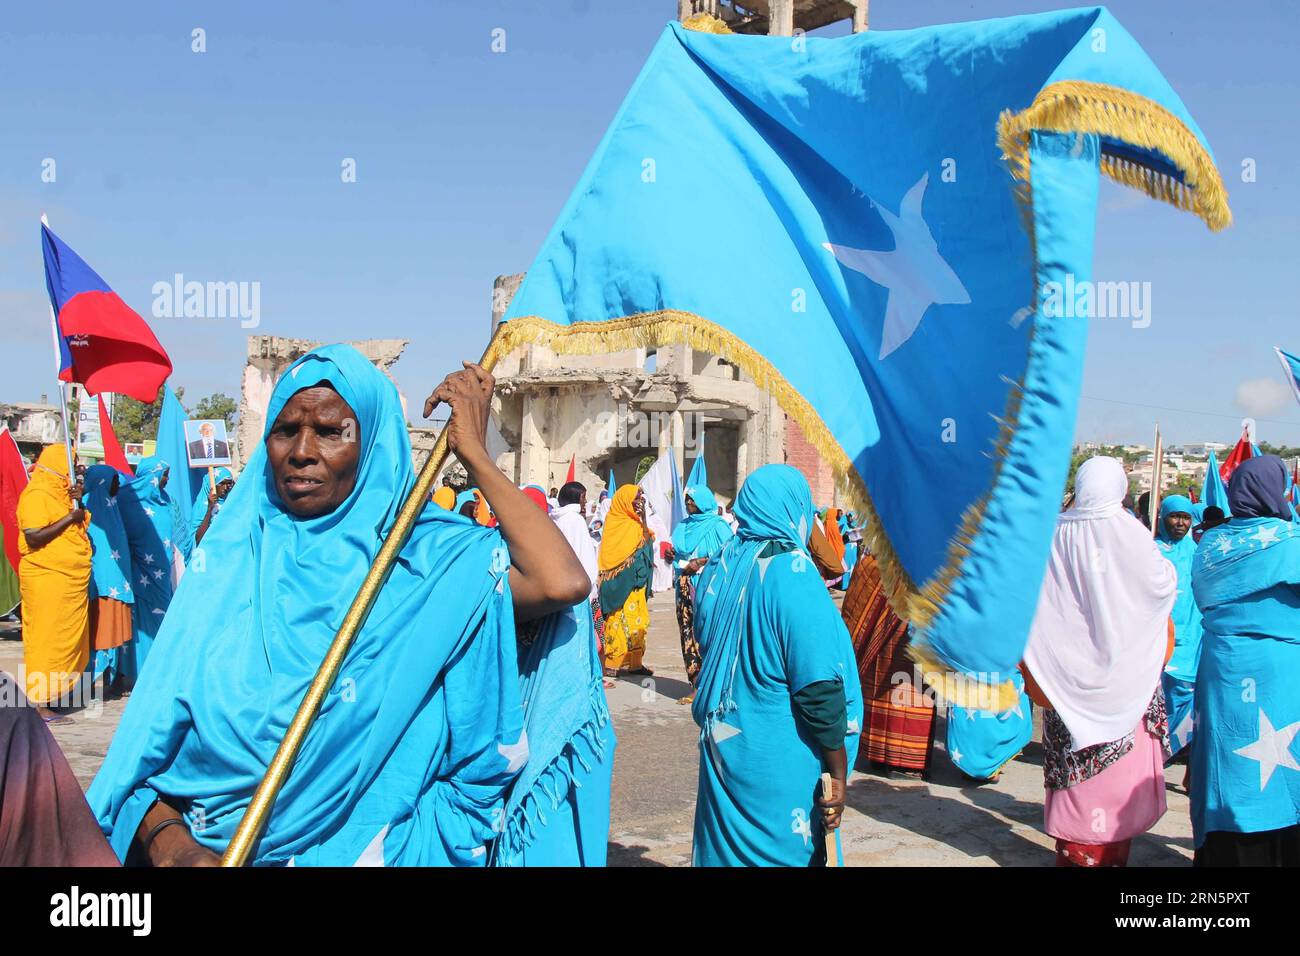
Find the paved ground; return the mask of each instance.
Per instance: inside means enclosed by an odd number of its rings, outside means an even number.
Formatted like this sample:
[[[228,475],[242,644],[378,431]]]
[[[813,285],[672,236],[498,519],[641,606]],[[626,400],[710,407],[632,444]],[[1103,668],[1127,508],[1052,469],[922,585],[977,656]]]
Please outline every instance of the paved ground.
[[[849,866],[1047,866],[1053,863],[1052,840],[1042,832],[1041,748],[1036,741],[1006,769],[998,783],[978,785],[961,776],[942,752],[945,733],[942,720],[938,726],[931,782],[900,775],[888,778],[855,772],[851,778],[841,838]],[[620,681],[608,692],[618,738],[613,789],[609,863],[620,866],[689,866],[697,770],[697,731],[688,707],[676,702],[687,691],[670,593],[653,599],[647,663],[657,672],[654,679]],[[51,727],[83,787],[88,785],[101,762],[125,702],[112,701],[76,714],[73,723]],[[1186,796],[1172,785],[1182,780],[1182,767],[1167,771],[1169,812],[1149,834],[1135,841],[1131,864],[1137,866],[1189,865],[1191,854],[1191,830]],[[0,669],[16,672],[23,653],[17,629],[0,621]]]

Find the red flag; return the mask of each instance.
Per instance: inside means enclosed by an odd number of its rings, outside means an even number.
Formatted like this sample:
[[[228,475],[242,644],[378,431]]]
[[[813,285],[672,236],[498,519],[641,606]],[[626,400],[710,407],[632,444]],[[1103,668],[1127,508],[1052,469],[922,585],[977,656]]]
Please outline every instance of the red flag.
[[[19,532],[16,514],[18,498],[28,482],[27,468],[12,436],[6,427],[0,426],[0,526],[3,530],[3,553],[17,575],[20,558],[18,543]]]
[[[104,463],[110,466],[129,477],[135,476],[115,435],[102,396],[97,396],[99,411],[99,419],[101,434],[101,441],[104,452]]]
[[[160,386],[172,371],[172,362],[146,322],[119,297],[93,269],[47,227],[41,225],[47,289],[55,315],[60,381],[83,383],[92,396],[102,391],[121,392],[147,404],[155,401]]]
[[[1236,467],[1242,462],[1253,457],[1253,450],[1250,443],[1248,429],[1244,429],[1238,442],[1230,454],[1219,468],[1220,475],[1225,485],[1229,482],[1231,476]]]
[[[576,453],[574,453],[571,459],[566,478],[565,483],[570,483],[575,481]]]

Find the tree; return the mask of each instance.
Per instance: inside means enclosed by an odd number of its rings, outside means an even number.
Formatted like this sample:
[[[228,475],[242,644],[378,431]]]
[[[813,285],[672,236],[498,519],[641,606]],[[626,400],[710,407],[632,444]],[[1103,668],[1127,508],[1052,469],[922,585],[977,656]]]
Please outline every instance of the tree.
[[[158,395],[153,403],[144,403],[125,395],[120,394],[115,397],[112,423],[114,431],[120,442],[140,442],[156,439],[164,395],[164,390],[160,388]],[[184,391],[182,386],[175,390],[178,400],[183,399]]]
[[[229,430],[233,425],[237,409],[237,404],[234,399],[222,393],[215,393],[200,400],[191,412],[191,417],[196,419],[217,420],[223,420]]]

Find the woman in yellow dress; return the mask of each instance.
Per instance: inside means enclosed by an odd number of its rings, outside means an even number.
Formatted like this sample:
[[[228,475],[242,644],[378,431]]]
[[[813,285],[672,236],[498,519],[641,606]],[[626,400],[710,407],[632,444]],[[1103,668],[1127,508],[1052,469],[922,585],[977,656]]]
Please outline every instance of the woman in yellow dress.
[[[69,485],[69,461],[64,445],[45,447],[17,504],[17,520],[22,532],[19,538],[23,636],[27,694],[47,723],[59,719],[51,710],[76,684],[86,669],[90,652],[88,587],[93,554],[87,531],[90,515],[76,503],[82,492],[80,480],[74,488]]]
[[[649,620],[647,600],[653,575],[653,536],[645,524],[645,502],[640,487],[630,484],[619,488],[613,498],[604,525],[598,556],[600,606],[605,620],[604,666],[607,678],[625,675],[650,675],[654,672],[643,664]]]

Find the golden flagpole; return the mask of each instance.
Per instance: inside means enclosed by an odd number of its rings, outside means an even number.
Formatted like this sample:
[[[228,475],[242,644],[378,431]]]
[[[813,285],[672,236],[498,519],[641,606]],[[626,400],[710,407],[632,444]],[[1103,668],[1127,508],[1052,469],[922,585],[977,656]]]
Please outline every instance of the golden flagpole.
[[[443,427],[380,550],[364,579],[352,603],[249,804],[222,858],[222,867],[240,867],[247,862],[264,827],[278,793],[287,779],[299,750],[318,713],[326,695],[333,685],[354,638],[358,634],[389,574],[395,560],[407,541],[417,518],[429,500],[435,480],[448,455],[447,427]],[[500,359],[500,323],[479,363],[489,373]]]

